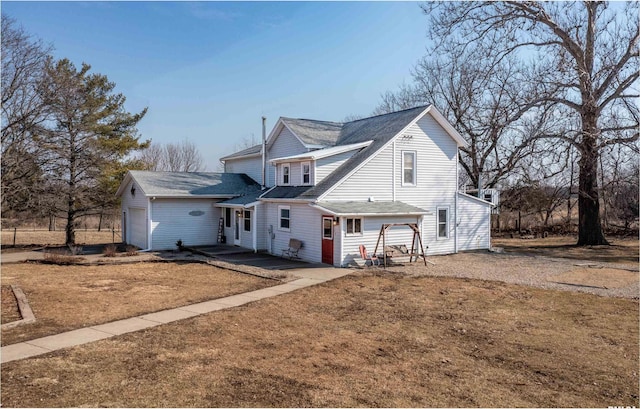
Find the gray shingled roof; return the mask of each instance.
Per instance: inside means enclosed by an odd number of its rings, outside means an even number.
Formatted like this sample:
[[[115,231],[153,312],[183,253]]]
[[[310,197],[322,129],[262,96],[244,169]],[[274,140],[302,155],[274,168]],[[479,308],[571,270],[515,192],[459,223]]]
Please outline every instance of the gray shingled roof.
[[[355,154],[341,166],[324,179],[314,187],[303,193],[299,198],[308,199],[312,199],[317,198],[337,183],[360,164],[374,154],[417,117],[420,113],[426,109],[426,106],[406,110],[359,120],[344,124],[342,134],[337,144],[349,144],[373,140],[370,145]]]
[[[312,187],[310,186],[276,186],[260,197],[267,199],[288,199],[297,198],[306,191]]]
[[[331,146],[335,145],[340,135],[343,124],[334,122],[304,119],[300,119],[281,117],[280,119],[301,139],[304,144],[309,145],[314,145]]]
[[[193,197],[208,196],[231,197],[240,196],[251,192],[261,187],[252,179],[244,174],[196,172],[165,172],[143,171],[129,171],[130,174],[138,184],[146,196],[173,197]]]
[[[255,189],[248,191],[241,196],[236,197],[226,200],[219,202],[218,204],[226,205],[243,206],[257,201],[259,197],[263,192],[258,185]]]
[[[314,205],[326,210],[335,215],[396,215],[420,215],[431,214],[428,211],[399,201],[391,202],[353,202],[319,202]]]
[[[260,144],[242,150],[226,156],[220,158],[221,161],[233,158],[240,157],[248,155],[251,155],[260,154],[262,149],[262,145]]]

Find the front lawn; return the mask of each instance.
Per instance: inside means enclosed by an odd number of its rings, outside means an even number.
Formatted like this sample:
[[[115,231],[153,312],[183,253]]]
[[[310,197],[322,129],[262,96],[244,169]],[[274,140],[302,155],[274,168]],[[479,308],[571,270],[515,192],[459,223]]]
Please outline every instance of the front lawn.
[[[458,407],[543,407],[640,406],[638,395],[638,301],[468,279],[437,277],[411,277],[377,271],[374,277],[367,271],[312,287],[241,306],[33,358],[2,364],[2,406],[237,407]]]
[[[254,290],[278,284],[276,280],[264,279],[198,263],[163,262],[159,263],[145,263],[83,266],[60,266],[35,263],[11,264],[2,266],[2,285],[18,284],[26,295],[37,321],[33,323],[2,331],[2,346],[93,325],[130,317],[147,313]]]

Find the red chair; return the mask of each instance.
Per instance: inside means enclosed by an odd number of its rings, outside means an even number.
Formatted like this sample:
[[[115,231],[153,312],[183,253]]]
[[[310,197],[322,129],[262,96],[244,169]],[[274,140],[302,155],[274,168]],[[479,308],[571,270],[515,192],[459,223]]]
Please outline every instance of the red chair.
[[[375,255],[370,255],[368,254],[364,245],[360,245],[359,248],[361,257],[365,262],[370,261],[372,266],[376,266],[374,265],[380,266],[380,262],[379,258]]]

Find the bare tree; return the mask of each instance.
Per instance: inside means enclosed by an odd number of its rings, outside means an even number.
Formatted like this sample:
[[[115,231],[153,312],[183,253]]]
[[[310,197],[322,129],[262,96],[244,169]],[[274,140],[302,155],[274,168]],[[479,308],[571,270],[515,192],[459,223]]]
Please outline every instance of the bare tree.
[[[1,175],[2,187],[2,204],[5,210],[15,208],[23,210],[31,205],[35,205],[33,191],[41,176],[38,147],[33,140],[33,135],[39,133],[46,116],[46,106],[43,101],[39,90],[46,79],[44,68],[51,47],[45,46],[41,41],[31,37],[10,18],[2,14],[2,37],[1,101],[2,111],[1,149],[2,155]]]
[[[155,171],[190,172],[202,171],[205,169],[203,157],[195,144],[188,140],[184,140],[177,143],[169,143],[165,145],[159,144],[152,144],[140,154],[138,158],[144,165],[144,169]]]
[[[619,4],[596,1],[592,2],[564,2],[508,1],[503,2],[475,2],[427,3],[421,6],[430,19],[430,36],[437,40],[435,52],[462,53],[471,48],[479,49],[488,55],[499,58],[516,57],[531,68],[531,77],[523,85],[537,82],[541,100],[561,106],[579,126],[569,132],[550,132],[545,136],[572,143],[579,154],[579,232],[578,245],[608,244],[602,232],[599,208],[597,171],[598,157],[604,147],[638,140],[639,113],[633,99],[638,97],[638,42],[640,35],[638,23],[638,2]]]

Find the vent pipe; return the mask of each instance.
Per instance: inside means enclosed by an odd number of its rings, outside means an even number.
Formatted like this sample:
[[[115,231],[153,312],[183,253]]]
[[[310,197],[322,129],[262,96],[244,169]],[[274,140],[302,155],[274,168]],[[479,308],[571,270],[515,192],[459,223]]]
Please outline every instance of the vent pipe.
[[[267,167],[266,160],[266,117],[262,115],[262,189],[265,190],[267,182],[266,180],[267,172],[266,165]]]

